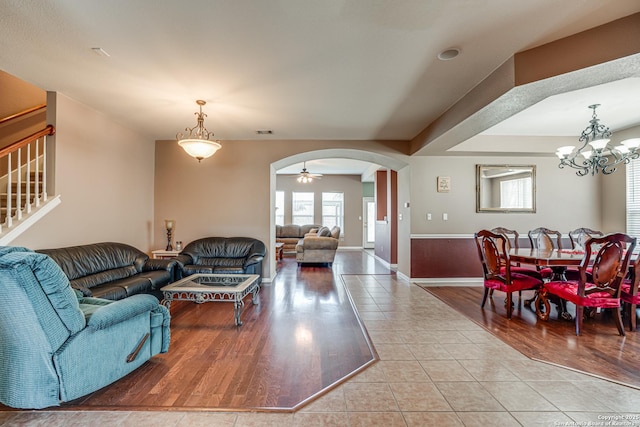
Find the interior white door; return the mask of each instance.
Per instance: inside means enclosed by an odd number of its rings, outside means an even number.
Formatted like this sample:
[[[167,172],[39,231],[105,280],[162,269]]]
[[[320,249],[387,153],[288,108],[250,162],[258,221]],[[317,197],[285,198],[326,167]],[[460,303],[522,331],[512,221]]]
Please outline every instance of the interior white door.
[[[363,248],[374,248],[375,244],[375,199],[372,197],[363,197],[363,222],[362,220],[363,228]]]

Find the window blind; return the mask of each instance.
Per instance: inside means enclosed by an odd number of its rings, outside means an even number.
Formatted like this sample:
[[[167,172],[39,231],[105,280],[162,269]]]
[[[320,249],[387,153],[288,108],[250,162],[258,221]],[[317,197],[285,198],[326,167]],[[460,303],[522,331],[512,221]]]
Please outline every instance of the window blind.
[[[524,178],[509,180],[500,181],[500,208],[532,208],[532,177],[528,177]]]
[[[640,159],[636,159],[629,163],[626,168],[626,220],[627,234],[640,239]]]
[[[298,225],[314,224],[314,192],[292,192],[292,223]]]

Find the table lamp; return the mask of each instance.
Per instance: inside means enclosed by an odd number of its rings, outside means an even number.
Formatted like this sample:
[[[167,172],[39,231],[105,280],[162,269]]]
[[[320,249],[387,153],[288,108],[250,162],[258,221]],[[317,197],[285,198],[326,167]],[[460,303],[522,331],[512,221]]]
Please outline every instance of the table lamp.
[[[173,229],[175,225],[175,220],[169,220],[165,219],[165,226],[167,233],[167,243],[166,250],[168,251],[172,251],[173,249],[172,242],[171,244],[172,239],[172,235]]]

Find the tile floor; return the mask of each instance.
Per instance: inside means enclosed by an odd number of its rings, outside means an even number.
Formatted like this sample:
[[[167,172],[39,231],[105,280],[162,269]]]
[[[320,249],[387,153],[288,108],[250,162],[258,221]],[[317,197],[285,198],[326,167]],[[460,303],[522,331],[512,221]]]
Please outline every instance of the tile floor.
[[[380,357],[380,361],[295,413],[264,413],[87,411],[83,412],[43,411],[0,412],[0,424],[4,426],[85,426],[90,424],[104,426],[351,426],[555,426],[583,426],[640,425],[640,391],[561,368],[530,360],[508,346],[419,287],[387,275],[344,275],[343,280],[350,292]]]

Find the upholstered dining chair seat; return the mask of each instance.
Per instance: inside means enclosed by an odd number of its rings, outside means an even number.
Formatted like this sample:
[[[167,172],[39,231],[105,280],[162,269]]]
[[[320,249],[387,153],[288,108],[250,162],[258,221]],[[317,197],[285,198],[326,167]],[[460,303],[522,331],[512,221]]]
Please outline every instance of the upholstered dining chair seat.
[[[554,271],[549,267],[544,267],[539,270],[538,270],[542,279],[544,280],[548,280],[549,279],[554,275]]]
[[[620,298],[612,298],[610,294],[606,292],[597,292],[589,293],[582,297],[578,295],[578,291],[579,281],[558,281],[554,282],[549,282],[545,284],[545,288],[550,292],[559,297],[567,301],[587,307],[616,308],[620,306]],[[588,282],[585,287],[585,291],[596,288],[596,285]]]
[[[640,304],[640,295],[636,294],[637,295],[633,295],[631,291],[631,284],[629,281],[625,281],[621,286],[621,299],[626,302],[628,302],[632,304]]]
[[[636,331],[636,309],[639,304],[640,306],[640,296],[638,293],[638,288],[637,277],[640,272],[640,261],[636,261],[634,268],[634,275],[630,278],[625,279],[621,285],[621,301],[626,304],[626,315],[628,319],[630,331]]]
[[[540,280],[528,275],[512,272],[511,277],[512,283],[508,286],[503,280],[495,279],[489,279],[485,280],[484,284],[487,288],[504,292],[511,292],[531,289],[540,285]]]
[[[530,268],[525,267],[511,266],[510,269],[512,277],[514,273],[530,276],[539,280],[543,280],[543,276],[540,271]],[[506,274],[506,267],[502,266],[500,271],[502,275]]]
[[[631,283],[630,283],[626,281],[622,284],[622,293],[619,295],[622,300],[630,302],[634,304],[640,304],[640,295],[632,295],[631,292]]]

